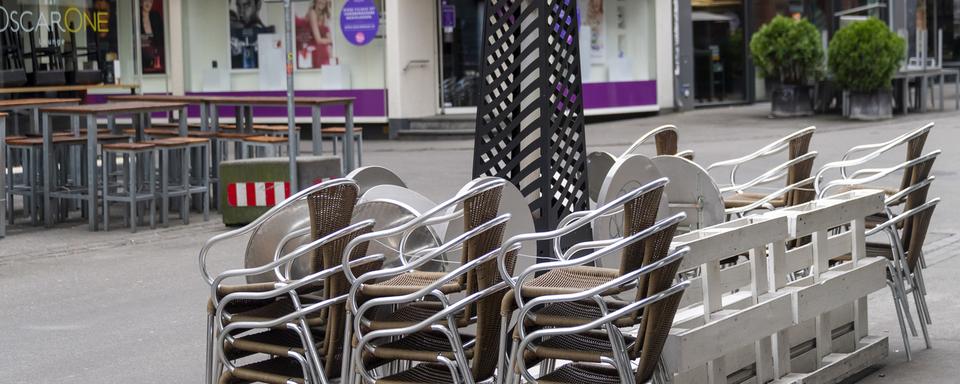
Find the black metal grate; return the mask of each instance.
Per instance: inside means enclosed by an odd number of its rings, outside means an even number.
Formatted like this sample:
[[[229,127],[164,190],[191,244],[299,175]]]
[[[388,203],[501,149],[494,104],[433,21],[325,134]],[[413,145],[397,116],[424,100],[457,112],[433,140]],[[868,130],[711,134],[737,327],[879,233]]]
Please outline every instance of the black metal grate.
[[[561,219],[569,213],[589,208],[579,43],[579,24],[576,0],[487,0],[484,24],[482,65],[474,160],[474,177],[499,176],[509,180],[517,186],[527,199],[539,231],[555,229]],[[548,257],[547,248],[540,246],[540,257]]]

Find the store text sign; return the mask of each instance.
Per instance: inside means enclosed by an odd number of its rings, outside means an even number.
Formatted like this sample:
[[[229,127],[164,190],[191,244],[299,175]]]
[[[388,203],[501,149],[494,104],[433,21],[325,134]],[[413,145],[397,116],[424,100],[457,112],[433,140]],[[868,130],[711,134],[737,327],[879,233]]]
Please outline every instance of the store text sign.
[[[372,0],[348,0],[341,11],[340,24],[341,30],[346,40],[355,45],[361,46],[366,45],[373,41],[379,28],[379,14],[376,6]]]
[[[76,7],[69,7],[62,11],[56,10],[45,12],[22,11],[14,9],[9,10],[5,7],[0,6],[0,32],[10,31],[15,32],[32,32],[37,29],[44,30],[55,28],[61,32],[78,32],[82,30],[91,30],[97,32],[109,32],[109,12],[100,11],[88,12]]]

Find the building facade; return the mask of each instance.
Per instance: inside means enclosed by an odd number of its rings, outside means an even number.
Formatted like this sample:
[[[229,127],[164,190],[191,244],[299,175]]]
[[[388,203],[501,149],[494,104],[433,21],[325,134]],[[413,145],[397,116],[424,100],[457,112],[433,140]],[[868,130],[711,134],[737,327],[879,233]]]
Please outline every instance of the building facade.
[[[749,57],[748,42],[758,27],[776,15],[799,15],[810,20],[823,32],[825,43],[846,17],[873,16],[886,20],[910,41],[911,58],[924,46],[926,57],[933,57],[942,43],[943,65],[960,64],[960,0],[910,0],[890,2],[867,0],[580,0],[578,13],[586,115],[614,115],[754,102],[766,98],[765,80],[757,78]],[[482,27],[486,0],[314,0],[294,3],[295,85],[300,95],[357,97],[356,112],[359,122],[400,125],[407,121],[446,114],[469,116],[477,106]],[[114,82],[140,82],[144,93],[263,95],[281,95],[284,91],[284,11],[281,3],[251,0],[22,0],[5,2],[6,13],[30,11],[33,15],[78,8],[96,19],[99,11],[107,12],[108,31],[92,31],[77,39],[96,39],[109,65],[116,66]],[[260,110],[257,115],[283,119],[285,110]],[[343,113],[332,109],[324,113],[325,120],[336,121]]]

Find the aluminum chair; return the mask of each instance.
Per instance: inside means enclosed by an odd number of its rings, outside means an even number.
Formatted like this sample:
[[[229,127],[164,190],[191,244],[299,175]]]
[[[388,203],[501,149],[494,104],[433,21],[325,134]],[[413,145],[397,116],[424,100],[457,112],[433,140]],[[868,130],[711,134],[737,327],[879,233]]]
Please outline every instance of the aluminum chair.
[[[610,340],[605,336],[594,333],[548,339],[531,350],[518,347],[520,343],[532,329],[575,326],[586,324],[614,310],[618,310],[664,289],[675,279],[684,250],[668,256],[668,250],[678,224],[683,220],[685,215],[680,213],[637,232],[609,241],[586,243],[572,248],[581,249],[598,248],[601,243],[606,244],[603,248],[587,255],[578,257],[571,254],[561,260],[537,264],[520,273],[515,282],[519,289],[514,290],[517,312],[513,343],[505,365],[501,365],[504,378],[510,380],[528,365],[541,361],[541,371],[545,373],[552,370],[556,360],[592,362],[609,355],[608,349],[628,349],[637,353],[642,349],[634,343],[644,344],[642,338]],[[537,295],[515,293],[526,291],[524,281],[536,274],[548,275],[553,271],[585,268],[600,258],[622,252],[623,265],[617,276],[598,284],[590,282],[577,287],[555,287],[551,293],[537,286]],[[611,320],[610,327],[625,328],[639,326],[645,317],[640,311],[633,311]],[[635,289],[634,297],[618,300],[613,295]],[[508,319],[511,306],[506,299],[502,308],[503,320]],[[511,246],[511,241],[504,246]]]
[[[642,154],[640,151],[641,146],[645,144],[653,137],[655,143],[657,156],[678,156],[693,160],[695,153],[691,150],[679,151],[679,137],[677,127],[673,125],[664,125],[653,130],[643,135],[628,148],[620,157],[621,158],[633,154]]]
[[[914,160],[922,155],[925,143],[930,131],[934,127],[934,123],[930,123],[918,129],[906,133],[888,141],[881,143],[856,146],[847,151],[839,161],[826,164],[817,172],[814,182],[814,187],[818,194],[825,188],[821,185],[825,182],[827,174],[834,171],[839,171],[839,179],[849,179],[855,176],[849,175],[854,168],[870,163],[886,153],[901,146],[906,146],[906,162]],[[896,189],[867,185],[849,184],[845,186],[847,190],[858,189],[883,189],[888,196],[895,194],[909,185],[912,177],[909,173],[905,173],[901,180],[900,188]],[[862,152],[868,152],[858,157],[853,157],[853,155]]]
[[[483,254],[471,257],[460,266],[433,282],[407,294],[372,298],[357,309],[355,329],[364,329],[363,319],[377,308],[416,304],[436,300],[437,311],[418,321],[359,332],[352,358],[355,373],[359,378],[358,382],[383,384],[416,383],[448,383],[492,381],[496,369],[497,357],[485,351],[495,350],[501,330],[499,326],[499,305],[507,286],[500,278],[495,264],[501,250],[495,248]],[[366,278],[384,278],[421,267],[431,260],[462,245],[466,253],[471,253],[471,240],[495,237],[501,234],[510,218],[508,213],[478,226],[420,257],[408,265],[371,273]],[[371,373],[371,368],[382,365],[389,360],[420,363],[408,369],[392,369],[379,376]],[[443,294],[444,286],[467,279],[468,288],[463,292],[464,298],[457,300],[461,293]],[[519,247],[514,247],[504,257],[514,264]],[[467,333],[468,328],[476,328],[472,334]]]
[[[511,291],[505,298],[501,308],[501,328],[508,329],[514,310],[524,307],[526,300],[541,296],[578,292],[604,284],[625,274],[640,268],[645,261],[645,257],[652,254],[634,246],[624,252],[618,269],[594,267],[579,263],[580,259],[571,259],[579,252],[602,247],[614,243],[617,239],[588,242],[574,245],[565,251],[560,249],[560,243],[563,237],[599,219],[622,212],[624,216],[624,236],[631,236],[654,225],[662,192],[669,180],[661,178],[636,189],[597,209],[572,213],[562,220],[557,229],[549,232],[522,235],[511,238],[504,243],[504,248],[508,249],[516,244],[531,241],[548,241],[552,243],[558,263],[572,263],[569,268],[559,267],[551,263],[541,263],[530,267],[514,278],[505,264],[500,264],[501,277],[511,286]],[[573,311],[556,316],[544,312],[534,319],[542,325],[569,325],[569,313],[597,313],[591,305],[580,306],[563,310]],[[498,367],[506,367],[508,334],[504,332],[501,337]],[[678,222],[684,218],[685,214],[678,214],[670,220]],[[608,292],[606,296],[623,293],[623,290]],[[561,321],[555,323],[551,320],[560,317]],[[611,301],[605,304],[618,305]],[[511,352],[510,356],[517,355]]]
[[[276,288],[266,292],[239,292],[228,294],[218,303],[216,318],[222,327],[215,345],[218,360],[226,368],[218,381],[223,384],[254,381],[279,384],[297,382],[325,383],[339,375],[342,322],[333,321],[334,318],[342,318],[347,286],[335,282],[343,280],[343,266],[339,262],[333,263],[333,253],[340,252],[348,242],[371,231],[374,223],[369,220],[349,226],[303,246],[286,255],[260,267],[223,272],[215,281],[215,285],[227,278],[254,275],[272,271],[283,276],[285,281],[274,284]],[[289,310],[268,315],[262,312],[255,315],[227,315],[226,310],[235,302],[284,300],[288,302]],[[315,252],[325,253],[325,268],[300,279],[294,279],[289,274],[291,264],[301,257],[312,257]],[[357,273],[364,273],[380,268],[383,260],[382,255],[366,256],[366,244],[354,248],[347,266]],[[302,292],[311,292],[321,281],[325,289],[322,295],[310,296]],[[266,359],[249,359],[250,356],[267,356]],[[316,322],[315,318],[327,321]]]
[[[215,279],[208,271],[207,260],[210,251],[217,245],[229,240],[236,239],[256,232],[262,227],[271,225],[271,220],[290,206],[307,199],[316,200],[317,204],[311,207],[311,232],[315,240],[348,226],[352,218],[353,209],[357,199],[358,188],[353,181],[346,179],[336,179],[312,186],[290,197],[272,208],[253,222],[239,229],[218,235],[208,240],[199,253],[200,274],[214,292],[208,302],[207,349],[207,383],[211,383],[213,379],[215,358],[213,344],[216,333],[216,311],[220,300],[230,293],[243,292],[262,292],[274,289],[276,282],[283,281],[283,274],[275,273],[275,282],[260,283],[224,284],[214,285]],[[261,308],[272,304],[274,309],[289,310],[289,306],[274,304],[274,300],[239,303],[229,310],[238,311]],[[323,255],[315,254],[313,260],[319,259]],[[316,260],[313,265],[321,265]],[[277,249],[283,249],[281,243]]]
[[[602,383],[645,383],[652,382],[652,378],[659,373],[659,382],[669,382],[662,369],[656,369],[660,365],[660,357],[675,314],[684,290],[691,284],[688,280],[656,292],[644,298],[582,325],[567,327],[541,329],[533,332],[522,339],[519,345],[521,352],[536,348],[536,342],[543,339],[552,340],[581,336],[588,332],[606,331],[597,340],[607,339],[609,348],[588,352],[590,362],[575,362],[564,365],[538,378],[530,373],[523,359],[518,359],[519,373],[527,382],[545,384]],[[640,351],[634,352],[624,345],[626,339],[622,333],[613,323],[624,316],[643,310],[644,320],[637,333],[643,339],[634,339],[633,344]],[[578,300],[582,297],[587,297],[586,292],[582,295],[567,295],[567,299]],[[624,279],[616,283],[626,283],[630,279]],[[649,266],[663,268],[659,263]],[[597,289],[589,293],[596,295]]]
[[[804,193],[805,181],[809,178],[812,171],[812,158],[808,163],[798,160],[808,155],[810,142],[815,131],[816,127],[807,127],[773,142],[750,154],[737,158],[719,162],[710,165],[706,168],[708,172],[717,169],[730,169],[729,178],[729,185],[724,186],[723,192],[733,194],[724,197],[724,203],[727,209],[740,208],[751,205],[761,200],[774,207],[780,207],[796,205],[812,200],[813,196],[809,193]],[[788,161],[774,168],[781,170],[773,173],[768,172],[745,183],[738,180],[738,172],[743,165],[783,153],[787,152]],[[747,191],[747,189],[767,184],[786,177],[786,188],[780,189],[773,193],[762,193]],[[773,199],[770,195],[776,195]]]
[[[445,272],[429,272],[419,269],[426,261],[420,259],[432,249],[410,255],[401,245],[400,256],[401,266],[374,273],[358,276],[346,270],[346,275],[351,287],[347,307],[344,350],[350,350],[352,341],[361,339],[367,331],[382,329],[393,329],[411,325],[424,320],[443,308],[435,302],[418,302],[400,306],[390,314],[380,310],[373,312],[367,317],[357,317],[358,311],[365,300],[406,295],[416,292],[439,281],[444,281],[437,292],[442,295],[472,291],[476,288],[476,279],[472,274],[452,280],[444,280]],[[353,242],[357,244],[369,241],[377,241],[401,235],[404,239],[420,227],[451,221],[464,217],[464,234],[472,234],[495,219],[499,203],[500,194],[506,181],[502,179],[489,179],[474,184],[457,195],[420,216],[401,225],[359,237]],[[465,241],[462,264],[467,264],[471,260],[499,247],[501,231],[489,231],[479,236],[466,239],[459,237],[452,241]],[[356,372],[353,359],[344,359],[343,372]],[[350,252],[352,244],[347,246],[345,254]],[[401,349],[410,349],[402,345],[394,345]],[[449,210],[460,205],[461,209]],[[443,342],[435,338],[431,341]],[[467,316],[464,321],[471,320]]]
[[[922,256],[922,249],[933,213],[941,199],[937,198],[915,208],[906,211],[867,232],[867,236],[886,232],[890,244],[880,244],[868,243],[867,254],[871,256],[883,256],[891,260],[888,266],[888,284],[893,295],[905,349],[908,360],[913,360],[906,323],[913,327],[910,314],[908,294],[913,294],[914,301],[926,347],[931,348],[928,325],[932,323],[925,297],[921,289],[920,260]],[[915,337],[916,331],[912,330]]]
[[[867,242],[867,255],[885,257],[891,260],[888,277],[897,310],[908,359],[912,358],[906,331],[909,326],[912,335],[917,336],[916,328],[909,310],[907,294],[914,293],[922,330],[929,348],[929,338],[926,325],[931,322],[925,299],[925,285],[922,273],[923,260],[922,245],[933,209],[939,200],[927,201],[929,187],[936,178],[930,175],[934,162],[941,152],[935,151],[926,155],[889,168],[860,170],[851,174],[845,179],[835,180],[825,184],[819,194],[822,197],[834,190],[841,190],[851,186],[866,185],[899,172],[909,176],[909,184],[896,193],[887,197],[884,214],[872,216],[866,224],[871,228],[867,235],[886,233],[890,241],[885,243]],[[902,207],[902,213],[894,213],[898,207]]]

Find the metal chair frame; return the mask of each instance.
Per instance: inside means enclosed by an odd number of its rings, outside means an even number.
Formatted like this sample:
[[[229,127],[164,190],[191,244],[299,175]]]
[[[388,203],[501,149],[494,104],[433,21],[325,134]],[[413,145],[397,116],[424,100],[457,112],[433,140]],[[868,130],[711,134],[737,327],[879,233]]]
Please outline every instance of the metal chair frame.
[[[622,250],[628,246],[651,236],[682,221],[686,216],[683,212],[653,224],[650,228],[627,237],[584,244],[578,247],[577,251],[593,248],[601,248],[589,254],[572,258],[574,248],[568,250],[569,254],[562,260],[538,263],[526,269],[515,278],[503,277],[513,288],[518,309],[516,324],[520,339],[526,338],[525,320],[530,310],[544,304],[593,298],[599,305],[603,313],[608,312],[600,294],[614,287],[628,286],[636,282],[639,277],[680,259],[687,253],[686,248],[675,252],[661,260],[618,277],[597,287],[574,294],[540,296],[524,302],[521,289],[525,280],[541,272],[556,269],[588,265],[603,257]],[[519,344],[514,342],[508,355],[501,355],[501,360],[507,358],[508,364],[500,364],[501,372],[513,375],[516,369],[515,364],[522,359]],[[620,352],[626,353],[626,345],[622,345],[623,336],[619,331],[607,330],[617,334],[619,341],[611,340]],[[520,235],[504,243],[504,247],[511,247],[520,244],[511,240],[531,235]],[[506,339],[501,337],[501,349],[505,349]],[[628,360],[622,360],[620,367],[629,366]],[[502,321],[509,321],[509,317],[504,316]],[[531,379],[524,374],[525,379]]]
[[[881,179],[899,171],[908,169],[938,156],[943,152],[939,150],[936,150],[918,158],[889,167],[885,168],[874,168],[857,170],[845,178],[831,181],[826,183],[825,185],[815,184],[818,199],[824,198],[829,190],[838,187],[859,185],[873,182]],[[899,191],[895,196],[899,196],[898,200],[894,200],[886,199],[891,202],[897,201],[905,196],[904,191]],[[818,181],[820,175],[825,169],[821,169],[817,177]],[[823,168],[828,168],[829,164]]]
[[[623,343],[623,338],[618,328],[612,325],[615,320],[635,311],[639,310],[673,295],[683,291],[690,286],[690,281],[683,281],[665,290],[647,297],[642,300],[630,304],[613,312],[609,312],[601,305],[604,310],[604,316],[589,323],[573,327],[548,328],[535,331],[523,338],[519,344],[519,350],[525,350],[535,340],[543,338],[577,334],[602,327],[607,328],[612,344],[619,346],[612,351],[615,355],[615,359],[603,359],[603,363],[611,365],[620,373],[621,382],[631,384],[636,383],[629,357],[626,352],[626,347]],[[521,366],[519,370],[524,379],[531,383],[538,383],[537,378],[533,377],[526,368],[523,359],[519,359]],[[647,273],[669,263],[663,263],[665,259],[660,262],[651,265]],[[578,295],[565,295],[567,300],[577,300],[575,296],[585,298],[591,297],[580,294]],[[682,257],[685,251],[680,251],[673,254],[671,258]],[[597,301],[602,304],[602,299]],[[632,277],[637,279],[638,275]],[[596,293],[592,296],[596,298]]]
[[[282,325],[297,333],[303,344],[306,356],[290,351],[287,356],[299,362],[303,370],[304,378],[315,383],[327,383],[331,382],[324,374],[323,366],[306,320],[308,316],[329,307],[346,301],[346,295],[326,299],[319,302],[304,306],[300,302],[296,290],[343,272],[343,265],[337,265],[297,280],[289,280],[284,283],[277,282],[277,288],[268,292],[246,293],[233,293],[226,296],[218,303],[217,318],[223,319],[223,309],[231,302],[239,300],[264,300],[289,296],[295,307],[295,311],[274,320],[263,322],[234,322],[223,327],[217,338],[217,346],[221,346],[232,337],[235,331],[259,329],[271,329]],[[278,271],[282,265],[292,263],[296,258],[311,254],[316,249],[361,228],[373,225],[372,221],[364,221],[340,230],[312,243],[303,246],[272,263],[252,269],[229,271],[233,277],[250,275],[268,272],[272,269]],[[382,261],[384,255],[370,255],[350,262],[347,267],[352,268],[373,262]],[[238,369],[225,354],[224,348],[217,348],[217,359],[228,371]]]
[[[362,318],[357,316],[360,307],[357,301],[359,291],[363,284],[374,278],[379,278],[391,276],[413,270],[430,260],[435,248],[423,250],[412,255],[408,255],[403,249],[408,237],[418,228],[425,226],[448,222],[463,216],[463,208],[455,208],[468,199],[490,190],[502,187],[508,181],[501,179],[489,179],[478,183],[421,215],[398,226],[359,236],[348,243],[344,250],[343,264],[349,263],[349,256],[357,246],[369,242],[398,235],[402,236],[398,252],[401,264],[397,267],[356,276],[348,269],[343,270],[351,287],[347,300],[344,345],[344,351],[350,351],[352,347],[351,342],[355,334],[360,339],[362,332]],[[341,371],[343,376],[355,372],[352,359],[345,354]],[[476,231],[469,231],[449,242],[453,244],[475,235]]]
[[[911,270],[907,262],[907,255],[902,243],[897,225],[927,210],[935,208],[942,199],[936,198],[927,203],[902,213],[864,233],[869,237],[883,232],[887,235],[890,242],[893,259],[888,264],[888,285],[892,292],[897,313],[905,350],[908,360],[912,360],[912,353],[907,328],[909,324],[913,335],[917,336],[910,312],[908,294],[913,294],[921,328],[927,349],[931,348],[930,338],[927,325],[932,323],[922,286],[919,264],[915,270]],[[909,282],[909,287],[904,284]]]
[[[639,148],[652,138],[655,139],[660,135],[664,133],[671,132],[678,135],[678,130],[676,126],[671,124],[667,124],[656,128],[646,133],[633,143],[619,158],[623,158],[629,155],[636,154],[641,154]],[[690,150],[686,150],[682,151],[678,151],[675,155],[676,156],[692,159],[694,155],[694,151]]]
[[[875,159],[881,155],[895,148],[905,144],[911,140],[929,132],[934,127],[934,123],[930,123],[922,127],[899,136],[886,142],[856,146],[847,151],[839,161],[828,163],[821,167],[815,177],[814,183],[814,187],[818,194],[824,189],[820,186],[826,173],[834,169],[839,170],[842,179],[846,179],[852,177],[847,175],[848,169],[854,167],[865,164]],[[855,158],[850,158],[854,153],[869,151],[869,153]]]
[[[790,146],[790,142],[800,137],[814,133],[817,129],[814,127],[807,127],[771,143],[750,154],[738,158],[717,162],[710,165],[705,169],[709,172],[716,168],[732,167],[730,174],[730,185],[734,186],[738,185],[736,178],[737,172],[742,165],[751,161],[772,156],[788,150]]]
[[[402,337],[428,328],[445,334],[454,350],[456,362],[438,356],[438,362],[457,369],[451,369],[452,378],[460,377],[469,384],[474,382],[466,356],[467,345],[463,343],[458,332],[457,321],[455,315],[463,310],[467,305],[506,288],[506,283],[502,282],[471,294],[462,299],[450,303],[449,297],[439,292],[439,288],[475,269],[482,264],[492,260],[501,254],[498,249],[461,265],[441,278],[413,293],[397,296],[371,299],[360,306],[355,315],[355,326],[358,343],[352,352],[352,360],[356,369],[350,373],[358,374],[365,382],[372,382],[376,380],[362,365],[361,352],[376,349],[370,345],[375,339]],[[391,306],[420,301],[429,297],[438,298],[444,309],[416,324],[401,328],[372,331],[361,336],[364,314],[375,307]],[[460,247],[468,240],[510,220],[510,214],[504,214],[465,233],[439,247],[433,249],[408,265],[376,271],[360,276],[359,281],[364,282],[395,275],[415,269],[455,248]],[[518,245],[511,250],[520,249]]]
[[[207,269],[207,257],[214,246],[225,241],[253,233],[264,225],[286,208],[306,198],[317,191],[344,184],[356,184],[350,179],[335,179],[308,187],[279,203],[249,224],[241,228],[225,233],[217,235],[209,239],[200,250],[198,257],[201,277],[212,287],[214,283],[214,278]],[[207,324],[207,350],[206,383],[212,382],[214,356],[213,355],[213,346],[215,333],[214,328],[214,315],[209,313]],[[278,249],[283,250],[282,244]],[[279,274],[278,278],[284,275]]]

